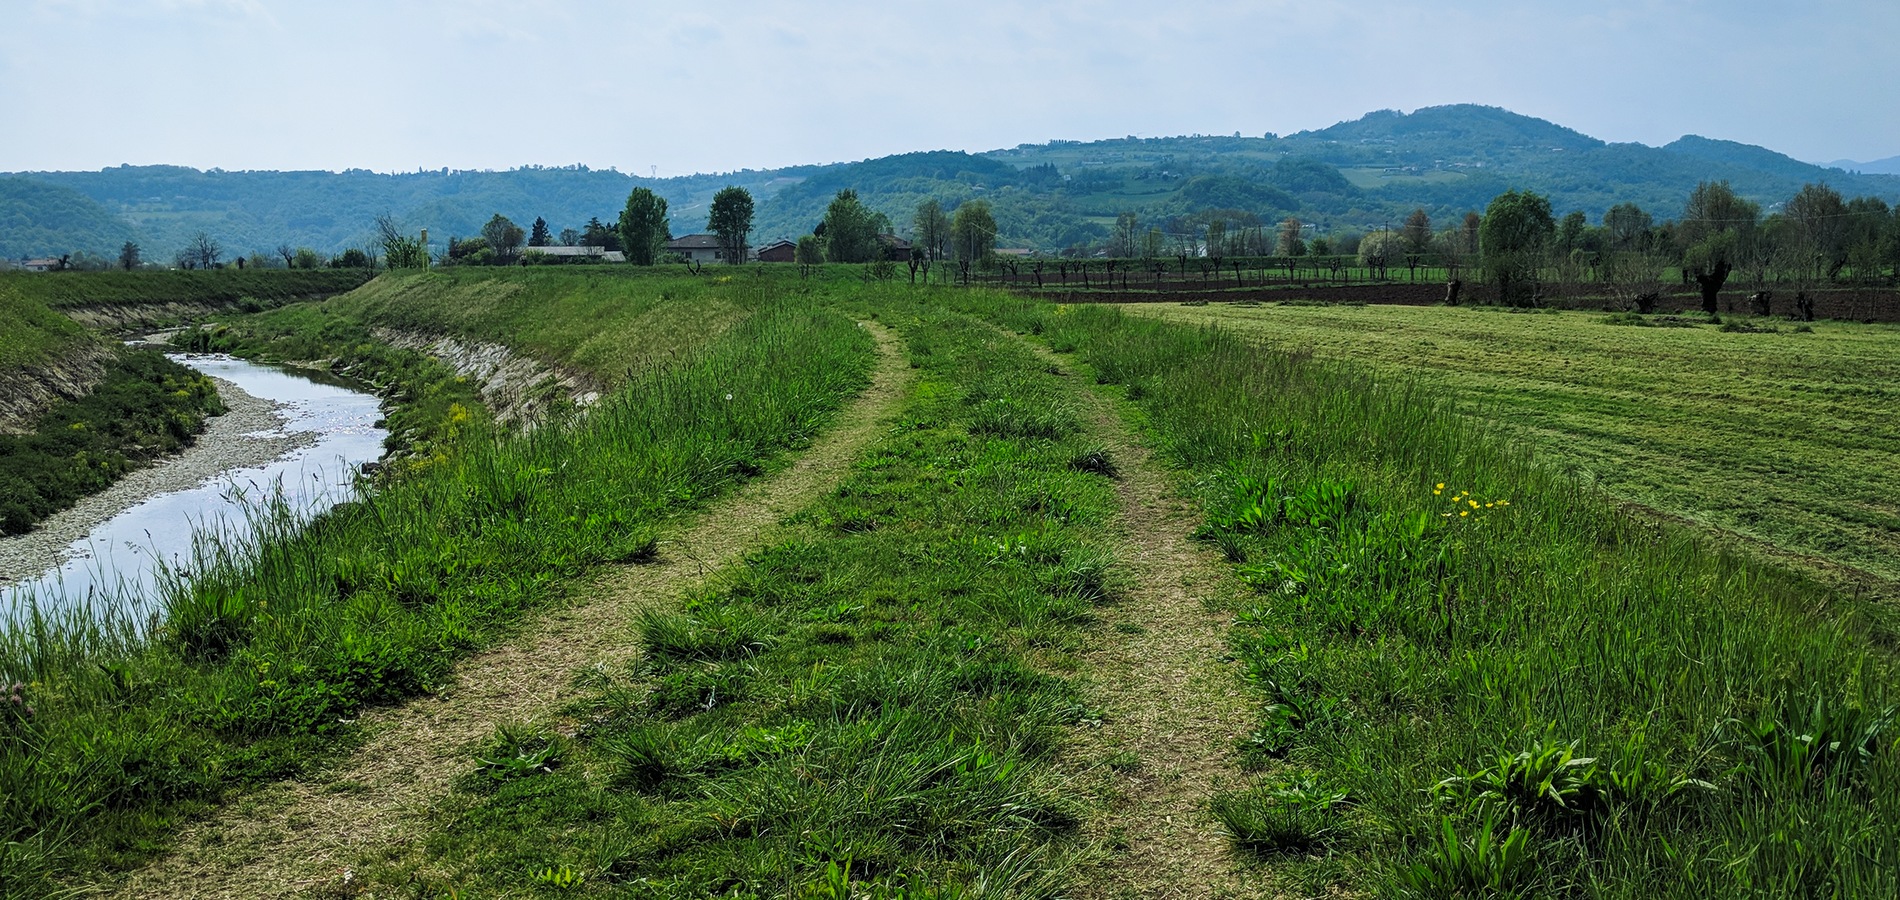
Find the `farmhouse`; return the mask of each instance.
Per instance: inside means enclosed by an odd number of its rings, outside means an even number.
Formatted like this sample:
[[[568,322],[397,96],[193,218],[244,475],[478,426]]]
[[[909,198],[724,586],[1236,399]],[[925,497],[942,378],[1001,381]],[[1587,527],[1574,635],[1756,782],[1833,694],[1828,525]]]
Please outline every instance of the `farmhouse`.
[[[788,263],[796,261],[796,246],[792,241],[781,239],[760,247],[756,254],[758,262]]]
[[[625,262],[625,254],[621,251],[610,251],[598,246],[531,246],[523,249],[524,253],[540,253],[547,256],[568,259],[586,258],[601,262],[617,263]]]
[[[883,246],[885,258],[894,261],[904,261],[910,258],[912,245],[910,241],[892,234],[879,234],[878,239]]]
[[[27,258],[20,263],[22,269],[33,272],[42,272],[58,270],[61,266],[61,260],[54,258]]]
[[[666,252],[677,254],[689,261],[698,262],[720,261],[724,259],[717,235],[709,234],[692,234],[670,241],[665,246]]]

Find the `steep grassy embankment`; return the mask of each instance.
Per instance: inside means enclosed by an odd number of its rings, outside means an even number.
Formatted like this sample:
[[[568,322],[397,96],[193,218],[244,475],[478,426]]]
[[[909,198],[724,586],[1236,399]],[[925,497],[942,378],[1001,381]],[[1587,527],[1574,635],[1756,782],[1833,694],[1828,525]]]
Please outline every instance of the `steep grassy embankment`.
[[[362,285],[372,274],[364,269],[276,270],[223,270],[114,272],[0,273],[0,291],[9,288],[58,310],[116,307],[159,306],[170,304],[213,306],[235,305],[247,299],[266,304],[338,294]]]
[[[223,411],[211,381],[150,351],[130,351],[102,340],[9,282],[0,282],[0,320],[9,323],[0,333],[0,534],[22,534],[43,518],[111,484],[128,471],[188,445],[206,417]]]

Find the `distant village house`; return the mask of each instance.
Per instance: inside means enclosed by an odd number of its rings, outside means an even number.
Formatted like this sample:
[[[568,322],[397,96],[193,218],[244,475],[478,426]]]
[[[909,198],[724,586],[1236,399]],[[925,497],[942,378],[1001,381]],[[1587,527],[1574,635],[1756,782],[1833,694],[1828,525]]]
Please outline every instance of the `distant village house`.
[[[791,263],[796,261],[796,244],[788,240],[780,239],[760,247],[756,255],[758,261],[764,263]]]
[[[664,247],[668,253],[677,254],[689,262],[705,262],[724,261],[723,251],[717,236],[710,234],[692,234],[668,242]]]
[[[571,246],[555,245],[553,246],[531,246],[524,249],[523,253],[539,253],[548,256],[566,259],[577,258],[588,258],[599,262],[618,263],[625,262],[625,254],[621,251],[610,251],[598,246]]]

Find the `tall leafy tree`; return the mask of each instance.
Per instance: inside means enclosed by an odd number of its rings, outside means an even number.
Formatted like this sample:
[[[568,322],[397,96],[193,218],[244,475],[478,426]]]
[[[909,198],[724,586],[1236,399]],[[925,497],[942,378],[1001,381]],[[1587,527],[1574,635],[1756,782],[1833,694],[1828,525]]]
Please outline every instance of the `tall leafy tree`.
[[[141,251],[139,246],[136,242],[127,241],[122,246],[119,257],[119,264],[122,269],[129,271],[136,269],[141,265]]]
[[[913,234],[916,242],[915,246],[932,262],[941,258],[948,243],[951,223],[940,202],[935,197],[919,202],[913,221]]]
[[[745,188],[729,186],[715,194],[711,206],[707,229],[717,236],[723,257],[728,264],[738,264],[744,261],[754,213],[753,197]]]
[[[552,244],[551,232],[544,218],[538,216],[531,227],[528,243],[529,247],[546,247]]]
[[[878,218],[863,204],[854,190],[844,189],[838,192],[828,206],[821,226],[823,230],[822,237],[826,245],[826,256],[829,261],[850,263],[871,261],[882,252],[878,236]]]
[[[1640,251],[1648,248],[1650,234],[1654,218],[1634,203],[1624,202],[1611,207],[1603,216],[1602,223],[1605,230],[1606,249],[1616,252]]]
[[[959,264],[966,268],[980,264],[995,250],[997,227],[990,205],[985,201],[975,200],[960,204],[954,215],[952,225],[952,241]]]
[[[517,256],[527,233],[511,220],[497,213],[481,229],[482,236],[499,261],[505,263]]]
[[[1424,254],[1430,249],[1433,237],[1432,223],[1429,214],[1422,208],[1417,208],[1406,217],[1402,231],[1405,252],[1409,254]]]
[[[1487,207],[1479,227],[1479,243],[1488,277],[1498,289],[1500,301],[1512,304],[1528,303],[1532,298],[1538,269],[1551,245],[1555,230],[1555,223],[1548,198],[1531,192],[1511,190],[1497,196]]]
[[[665,200],[647,188],[637,187],[632,190],[619,219],[618,229],[628,261],[640,265],[652,265],[662,256],[666,242],[672,239]]]
[[[1137,215],[1131,211],[1123,211],[1117,215],[1116,223],[1110,236],[1107,251],[1108,256],[1115,258],[1128,258],[1137,255],[1141,241]]]
[[[1296,217],[1289,216],[1280,223],[1277,248],[1279,255],[1287,257],[1297,257],[1306,255],[1306,246],[1302,236],[1305,225]]]

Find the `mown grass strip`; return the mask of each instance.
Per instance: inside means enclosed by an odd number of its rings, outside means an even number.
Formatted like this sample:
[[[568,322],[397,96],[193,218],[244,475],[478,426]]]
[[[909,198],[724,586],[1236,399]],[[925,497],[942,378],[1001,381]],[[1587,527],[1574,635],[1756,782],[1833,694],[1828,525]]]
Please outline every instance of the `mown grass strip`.
[[[810,440],[844,398],[863,384],[870,357],[869,338],[843,318],[791,302],[760,312],[717,343],[637,376],[585,420],[518,436],[466,434],[458,451],[304,527],[265,504],[254,522],[253,551],[207,544],[189,574],[167,588],[160,627],[143,636],[99,619],[38,622],[0,634],[0,674],[25,682],[23,705],[0,720],[0,894],[42,896],[55,873],[126,864],[152,852],[178,820],[236,787],[297,772],[353,737],[347,721],[360,706],[412,696],[438,682],[456,657],[495,638],[524,610],[546,603],[572,577],[596,565],[650,553],[656,523],[776,464],[782,451]]]
[[[579,729],[569,738],[547,723],[501,730],[471,765],[460,792],[440,814],[425,856],[368,875],[433,891],[551,895],[571,890],[620,896],[1055,896],[1071,875],[1083,802],[1049,765],[1068,727],[1093,718],[1070,679],[1099,604],[1111,601],[1101,530],[1114,499],[1104,477],[1071,464],[1090,450],[1069,387],[1005,334],[962,317],[924,310],[902,324],[918,374],[902,421],[836,493],[794,521],[799,533],[760,551],[673,610],[646,615],[638,624],[645,655],[634,671],[601,675],[593,698],[572,710]]]
[[[1205,491],[1205,539],[1224,550],[1257,593],[1237,614],[1231,642],[1258,694],[1260,724],[1243,748],[1261,773],[1259,785],[1215,803],[1237,844],[1313,892],[1343,889],[1385,896],[1705,897],[1710,896],[1894,896],[1900,885],[1900,753],[1890,636],[1846,603],[1800,578],[1711,551],[1691,532],[1636,523],[1427,392],[1405,384],[1379,384],[1338,365],[1255,348],[1228,332],[1135,320],[1108,309],[1060,309],[976,294],[967,303],[1079,353],[1141,404],[1146,429]]]
[[[1197,325],[1215,324],[1283,352],[1307,351],[1422,384],[1459,403],[1460,411],[1508,423],[1552,461],[1615,496],[1712,529],[1787,562],[1890,597],[1900,597],[1900,513],[1892,474],[1900,465],[1900,360],[1900,326],[1834,321],[1805,326],[1732,315],[1720,327],[1706,319],[1547,311],[1526,314],[1492,308],[1290,305],[1145,306],[1128,313]],[[1734,333],[1733,328],[1780,330],[1775,333]],[[1618,327],[1631,321],[1668,327]]]

